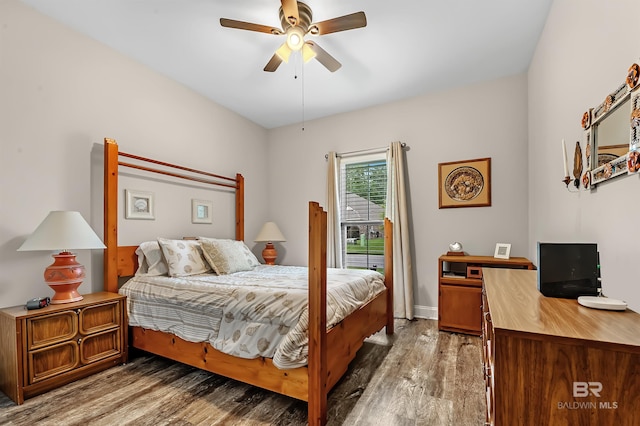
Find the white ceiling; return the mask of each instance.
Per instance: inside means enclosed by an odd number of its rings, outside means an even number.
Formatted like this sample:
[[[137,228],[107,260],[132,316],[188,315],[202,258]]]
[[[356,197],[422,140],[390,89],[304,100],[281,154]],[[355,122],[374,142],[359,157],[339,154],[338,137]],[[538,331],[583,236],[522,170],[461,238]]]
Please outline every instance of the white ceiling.
[[[173,79],[266,128],[273,128],[468,84],[520,73],[527,70],[553,0],[323,0],[306,0],[313,11],[313,23],[360,11],[367,13],[367,27],[321,36],[308,36],[343,64],[334,74],[314,60],[303,66],[298,56],[283,64],[273,74],[262,70],[285,37],[221,27],[218,21],[221,17],[279,27],[279,0],[21,0],[43,13],[95,39]]]

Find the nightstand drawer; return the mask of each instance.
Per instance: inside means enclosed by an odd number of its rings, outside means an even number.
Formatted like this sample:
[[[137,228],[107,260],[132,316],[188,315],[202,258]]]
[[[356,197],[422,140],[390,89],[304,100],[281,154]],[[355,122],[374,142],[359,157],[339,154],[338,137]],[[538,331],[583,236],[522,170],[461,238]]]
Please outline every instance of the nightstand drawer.
[[[56,376],[65,372],[73,370],[78,364],[79,357],[78,346],[75,341],[67,342],[28,352],[29,385],[45,379]]]
[[[113,330],[91,335],[82,339],[80,342],[80,346],[81,362],[84,364],[92,363],[112,356],[117,355],[121,352],[121,339],[120,328]]]
[[[80,313],[80,332],[85,335],[120,326],[121,323],[119,306],[121,306],[119,302],[113,302],[84,308]]]
[[[76,312],[67,309],[67,311],[26,319],[27,327],[28,349],[31,350],[39,348],[64,341],[74,337],[78,331],[78,320]]]

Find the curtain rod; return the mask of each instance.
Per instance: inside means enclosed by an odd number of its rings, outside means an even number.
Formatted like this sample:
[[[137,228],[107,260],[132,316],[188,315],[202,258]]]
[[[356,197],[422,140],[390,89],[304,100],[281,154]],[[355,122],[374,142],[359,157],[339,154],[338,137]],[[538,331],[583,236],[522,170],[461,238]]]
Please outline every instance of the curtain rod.
[[[358,154],[370,154],[383,152],[388,150],[390,148],[388,147],[379,147],[381,148],[376,148],[361,150],[352,151],[341,153],[336,153],[337,157],[341,157],[353,155]],[[403,148],[407,147],[405,142],[401,143],[401,147]],[[325,154],[325,159],[328,160],[328,154]]]

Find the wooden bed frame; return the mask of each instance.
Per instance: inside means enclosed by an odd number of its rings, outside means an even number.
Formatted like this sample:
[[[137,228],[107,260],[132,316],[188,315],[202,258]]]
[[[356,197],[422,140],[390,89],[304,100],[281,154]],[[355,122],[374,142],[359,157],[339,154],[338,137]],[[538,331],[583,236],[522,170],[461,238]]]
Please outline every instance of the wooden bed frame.
[[[392,255],[392,227],[389,221],[385,219],[385,291],[330,330],[326,330],[326,256],[327,224],[326,213],[317,202],[309,202],[309,342],[308,365],[303,367],[283,370],[274,366],[270,358],[245,359],[234,357],[218,351],[208,343],[195,343],[186,341],[172,334],[130,326],[130,346],[218,374],[307,402],[309,426],[326,424],[327,394],[345,372],[366,338],[386,326],[386,334],[393,334]],[[239,174],[232,178],[217,175],[121,152],[115,140],[104,138],[104,241],[106,246],[104,262],[104,286],[106,291],[118,292],[118,277],[134,276],[137,266],[136,246],[118,246],[118,166],[132,168],[231,189],[236,193],[236,240],[244,240],[244,177]],[[163,167],[158,169],[120,161],[121,156]],[[189,174],[167,172],[167,168],[185,171]],[[204,176],[195,178],[193,174]]]

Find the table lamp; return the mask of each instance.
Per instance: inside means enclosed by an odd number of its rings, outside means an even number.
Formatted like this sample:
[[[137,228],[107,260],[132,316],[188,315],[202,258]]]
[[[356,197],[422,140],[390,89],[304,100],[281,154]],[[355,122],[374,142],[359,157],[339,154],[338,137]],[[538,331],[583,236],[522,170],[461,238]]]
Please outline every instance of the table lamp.
[[[78,211],[51,211],[49,214],[33,233],[21,246],[17,251],[60,250],[60,253],[51,255],[55,258],[54,263],[47,267],[44,272],[44,281],[56,292],[51,300],[51,304],[60,304],[78,301],[84,299],[77,291],[85,276],[85,267],[76,261],[76,255],[70,252],[70,249],[102,249],[106,247]]]
[[[266,222],[253,242],[266,242],[266,246],[262,252],[262,255],[267,265],[274,265],[277,257],[277,251],[272,242],[282,242],[286,240],[276,224],[273,222]]]

